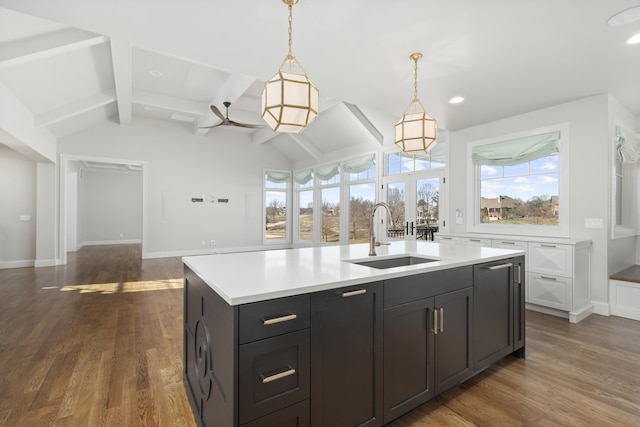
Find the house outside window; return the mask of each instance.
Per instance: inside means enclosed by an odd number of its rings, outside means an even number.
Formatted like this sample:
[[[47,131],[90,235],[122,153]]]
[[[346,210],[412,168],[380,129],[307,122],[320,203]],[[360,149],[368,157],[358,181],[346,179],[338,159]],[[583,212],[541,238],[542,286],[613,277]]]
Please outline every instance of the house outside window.
[[[563,124],[473,143],[468,145],[469,179],[469,187],[473,192],[468,199],[471,203],[467,208],[473,215],[467,231],[512,234],[562,236],[568,235],[568,203],[562,204],[562,200],[568,200],[568,178],[569,124]]]

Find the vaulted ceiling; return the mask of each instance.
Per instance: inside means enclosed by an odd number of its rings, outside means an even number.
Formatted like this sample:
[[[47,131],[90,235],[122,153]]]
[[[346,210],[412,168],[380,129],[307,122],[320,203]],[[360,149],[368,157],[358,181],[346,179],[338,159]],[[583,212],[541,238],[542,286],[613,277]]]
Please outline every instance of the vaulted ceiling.
[[[293,10],[293,52],[321,92],[321,114],[301,135],[274,134],[270,129],[240,129],[256,143],[272,144],[293,162],[309,160],[320,161],[328,154],[348,147],[375,147],[391,136],[393,124],[413,98],[413,65],[408,55],[419,51],[425,56],[419,64],[419,98],[442,129],[456,130],[599,93],[609,92],[636,116],[640,115],[640,45],[625,45],[625,40],[640,30],[640,21],[609,27],[606,19],[620,11],[640,4],[640,0],[485,0],[401,0],[390,2],[371,0],[300,0]],[[33,115],[33,127],[45,129],[58,139],[110,119],[125,126],[140,117],[173,121],[191,134],[209,137],[216,131],[200,129],[220,122],[208,107],[213,104],[224,112],[223,101],[230,101],[229,117],[236,121],[263,125],[260,115],[260,96],[264,81],[275,74],[287,51],[287,7],[281,0],[207,1],[202,0],[160,1],[0,0],[0,84]],[[447,102],[455,95],[466,99],[456,106]]]

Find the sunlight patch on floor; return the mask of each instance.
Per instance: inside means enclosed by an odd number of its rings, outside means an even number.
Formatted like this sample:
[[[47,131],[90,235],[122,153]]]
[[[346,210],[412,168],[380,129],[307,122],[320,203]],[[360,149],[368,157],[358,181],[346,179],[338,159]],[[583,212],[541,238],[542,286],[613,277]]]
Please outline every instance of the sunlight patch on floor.
[[[170,279],[166,280],[139,281],[131,282],[90,284],[68,285],[60,288],[60,291],[77,291],[80,293],[93,293],[110,294],[120,292],[128,293],[131,292],[139,292],[163,290],[174,289],[182,289],[184,286],[183,279]],[[51,289],[55,287],[48,287]]]

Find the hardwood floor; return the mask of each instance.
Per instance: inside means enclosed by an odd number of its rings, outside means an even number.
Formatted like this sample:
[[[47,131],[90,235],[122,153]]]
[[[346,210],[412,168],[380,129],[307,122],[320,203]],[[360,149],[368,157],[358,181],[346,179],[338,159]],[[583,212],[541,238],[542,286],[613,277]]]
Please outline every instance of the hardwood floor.
[[[182,266],[180,258],[141,260],[139,245],[87,247],[70,256],[68,266],[0,270],[0,426],[195,426],[182,381]],[[452,389],[392,423],[393,427],[424,426],[640,426],[640,322],[614,317],[591,316],[578,324],[570,324],[567,320],[527,311],[527,358],[523,360],[510,357],[461,385]]]

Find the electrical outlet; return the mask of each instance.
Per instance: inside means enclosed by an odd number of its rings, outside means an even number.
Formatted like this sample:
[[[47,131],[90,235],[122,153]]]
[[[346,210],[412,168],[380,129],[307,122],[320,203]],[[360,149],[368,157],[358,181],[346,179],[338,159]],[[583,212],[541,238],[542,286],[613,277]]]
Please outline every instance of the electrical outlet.
[[[210,239],[210,247],[213,248],[214,248],[214,247],[216,243],[216,241],[212,239],[211,241]]]

